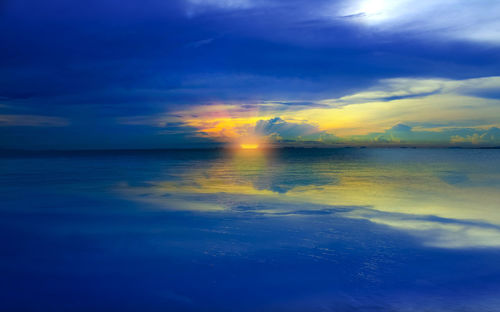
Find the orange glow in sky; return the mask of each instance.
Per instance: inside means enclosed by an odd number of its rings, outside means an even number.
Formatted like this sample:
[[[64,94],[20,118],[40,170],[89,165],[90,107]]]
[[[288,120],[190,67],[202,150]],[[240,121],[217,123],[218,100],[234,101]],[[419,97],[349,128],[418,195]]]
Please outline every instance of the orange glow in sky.
[[[243,149],[256,149],[260,146],[257,144],[240,144],[240,147]]]

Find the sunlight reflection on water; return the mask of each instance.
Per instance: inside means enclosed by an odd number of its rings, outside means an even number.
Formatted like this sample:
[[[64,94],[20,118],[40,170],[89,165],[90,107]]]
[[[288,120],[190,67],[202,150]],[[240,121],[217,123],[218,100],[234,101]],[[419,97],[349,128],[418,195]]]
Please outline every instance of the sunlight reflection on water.
[[[341,215],[352,218],[360,218],[406,231],[422,239],[424,244],[437,247],[487,247],[500,246],[500,191],[500,177],[498,152],[489,156],[480,154],[471,157],[475,151],[467,151],[459,158],[454,151],[444,150],[409,151],[391,150],[372,150],[368,152],[345,150],[269,150],[233,151],[220,157],[186,169],[173,180],[152,181],[145,187],[123,187],[119,190],[137,200],[150,202],[167,209],[215,211],[223,210],[240,211],[242,205],[248,206],[253,213],[276,214],[319,213],[318,209],[326,213],[344,206]]]

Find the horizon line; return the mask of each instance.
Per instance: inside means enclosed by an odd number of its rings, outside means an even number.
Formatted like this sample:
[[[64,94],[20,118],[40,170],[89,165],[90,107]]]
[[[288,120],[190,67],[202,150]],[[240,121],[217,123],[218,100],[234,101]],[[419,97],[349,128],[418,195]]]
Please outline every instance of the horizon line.
[[[224,150],[240,150],[238,148],[223,146],[215,146],[211,147],[191,147],[175,148],[171,147],[161,148],[88,148],[66,149],[8,149],[0,148],[0,155],[3,153],[18,153],[57,152],[137,152],[160,151],[191,151]],[[300,149],[500,149],[500,146],[442,146],[430,145],[426,146],[404,145],[358,145],[348,145],[346,146],[278,146],[264,147],[258,148],[264,150]]]

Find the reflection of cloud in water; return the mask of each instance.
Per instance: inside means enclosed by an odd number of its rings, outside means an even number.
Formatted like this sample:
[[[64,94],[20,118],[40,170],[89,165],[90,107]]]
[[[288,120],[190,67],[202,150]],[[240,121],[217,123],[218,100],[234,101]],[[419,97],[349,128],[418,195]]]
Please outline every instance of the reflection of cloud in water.
[[[281,155],[241,155],[213,160],[178,172],[175,179],[125,185],[121,189],[128,198],[174,210],[223,211],[230,213],[251,213],[266,216],[321,216],[325,218],[359,218],[407,232],[428,246],[447,248],[500,247],[500,212],[497,205],[500,200],[496,182],[500,174],[495,166],[499,156],[495,154],[475,160],[459,153],[470,153],[474,151],[424,151],[371,150],[367,151],[356,150],[359,155],[365,153],[364,157],[349,157],[337,150],[333,156],[321,150],[318,157],[290,153]]]
[[[440,176],[441,179],[445,182],[452,185],[459,185],[464,184],[470,181],[469,177],[465,174],[458,172],[443,172]]]
[[[493,247],[500,247],[500,225],[496,225],[484,222],[477,222],[464,220],[448,219],[440,218],[433,216],[421,216],[408,214],[394,213],[386,213],[374,210],[354,210],[347,214],[348,217],[365,219],[375,223],[386,225],[395,228],[406,231],[420,239],[425,245],[434,247],[447,248]]]
[[[458,187],[500,187],[500,177],[496,176],[484,176],[484,172],[483,174],[475,172],[445,171],[438,174],[439,178],[446,183]]]
[[[258,190],[270,190],[279,193],[285,193],[297,187],[306,186],[320,186],[338,183],[338,179],[335,177],[326,175],[316,176],[313,171],[303,171],[299,177],[290,176],[285,172],[281,172],[277,174],[268,173],[257,177],[253,183],[254,187]]]

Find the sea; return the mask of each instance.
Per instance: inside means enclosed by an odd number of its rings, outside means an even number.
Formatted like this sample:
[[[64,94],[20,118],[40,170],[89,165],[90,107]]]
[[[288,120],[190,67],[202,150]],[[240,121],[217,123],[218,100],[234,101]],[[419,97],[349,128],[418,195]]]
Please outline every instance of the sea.
[[[465,312],[500,311],[500,149],[378,148],[282,148],[246,150],[224,149],[98,151],[0,151],[0,311],[385,311],[456,311]]]

